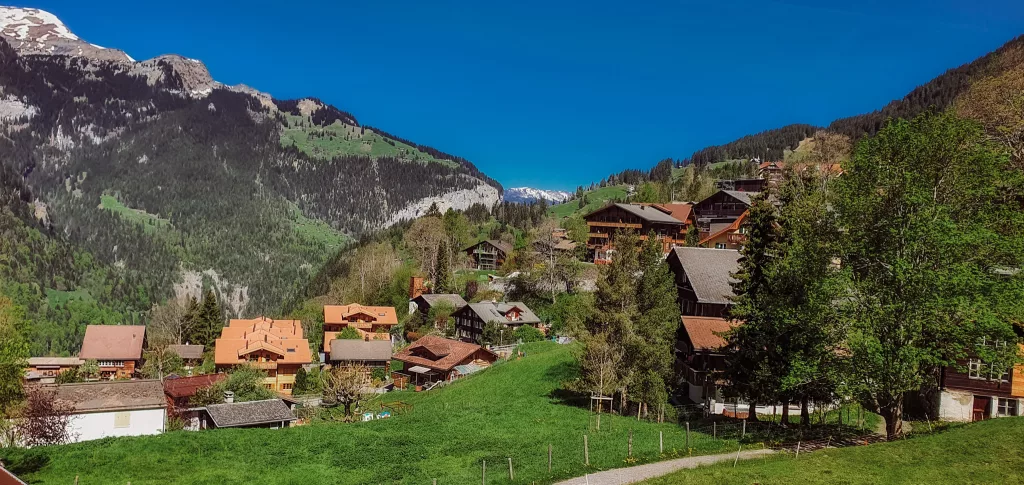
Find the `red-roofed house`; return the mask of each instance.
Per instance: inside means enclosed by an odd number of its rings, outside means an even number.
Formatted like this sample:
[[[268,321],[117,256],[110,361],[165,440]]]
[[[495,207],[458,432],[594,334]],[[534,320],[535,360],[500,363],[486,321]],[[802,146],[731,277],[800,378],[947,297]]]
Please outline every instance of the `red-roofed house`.
[[[744,211],[736,220],[701,239],[698,244],[702,247],[720,249],[740,249],[747,240],[746,229],[745,223],[750,211]]]
[[[497,355],[479,345],[429,335],[421,338],[405,349],[395,354],[392,358],[403,363],[403,373],[410,376],[410,380],[416,384],[422,384],[440,381],[449,381],[489,366],[499,359]]]
[[[694,403],[706,403],[714,399],[721,399],[717,383],[713,374],[724,369],[725,363],[725,354],[722,350],[726,344],[725,335],[737,324],[721,318],[690,316],[683,316],[676,345],[676,369],[683,392]]]
[[[83,360],[96,360],[99,366],[101,377],[105,379],[112,378],[124,379],[133,377],[136,371],[140,367],[145,339],[145,326],[113,325],[88,325],[79,356]]]

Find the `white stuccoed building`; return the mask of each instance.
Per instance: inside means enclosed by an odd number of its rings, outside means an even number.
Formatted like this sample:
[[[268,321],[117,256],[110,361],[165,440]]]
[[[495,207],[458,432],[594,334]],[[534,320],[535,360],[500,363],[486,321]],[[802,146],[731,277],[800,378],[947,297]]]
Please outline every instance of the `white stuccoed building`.
[[[57,385],[57,399],[74,404],[75,412],[69,424],[72,442],[88,441],[107,437],[152,435],[163,433],[166,429],[167,405],[162,385],[159,380],[136,380],[132,381],[107,381]]]

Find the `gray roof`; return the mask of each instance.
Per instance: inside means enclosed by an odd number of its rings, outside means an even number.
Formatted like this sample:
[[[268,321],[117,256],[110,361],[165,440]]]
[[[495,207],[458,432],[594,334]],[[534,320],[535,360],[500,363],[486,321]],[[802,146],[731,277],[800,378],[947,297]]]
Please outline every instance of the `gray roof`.
[[[468,251],[484,243],[488,243],[501,251],[507,255],[511,253],[513,249],[513,247],[507,243],[499,240],[487,239],[478,242],[464,249],[464,251]]]
[[[743,202],[748,206],[752,204],[751,198],[759,194],[759,192],[751,192],[728,190],[723,190],[721,191]]]
[[[139,409],[156,409],[166,407],[163,385],[160,380],[132,380],[128,381],[106,381],[66,384],[55,386],[57,393],[56,398],[73,404],[77,413],[112,411]]]
[[[169,351],[173,352],[183,359],[203,359],[204,345],[192,345],[184,344],[182,345],[170,345],[167,347]]]
[[[482,321],[486,323],[493,321],[508,324],[537,324],[542,322],[523,302],[481,302],[467,305],[470,309],[480,317]],[[505,315],[513,306],[521,310],[520,319],[513,321],[509,321]]]
[[[674,252],[687,276],[689,282],[700,302],[729,304],[734,293],[730,283],[736,281],[731,275],[739,270],[739,252],[735,250],[717,249],[690,247],[676,247]]]
[[[58,366],[64,366],[66,367],[83,365],[84,361],[77,357],[30,357],[28,361],[29,366],[37,367]]]
[[[206,406],[206,410],[216,427],[221,428],[229,427],[246,426],[296,420],[295,416],[288,405],[282,399],[269,399],[265,400],[232,403],[214,404]]]
[[[681,225],[685,223],[673,217],[669,214],[659,209],[649,205],[618,203],[614,203],[615,206],[645,220],[652,222],[668,224]]]
[[[392,356],[392,343],[388,340],[373,340],[369,341],[350,339],[335,339],[330,341],[330,361],[375,361],[390,360]]]
[[[440,302],[449,302],[456,310],[466,305],[467,303],[459,294],[422,294],[417,298],[422,298],[428,305],[432,307]]]

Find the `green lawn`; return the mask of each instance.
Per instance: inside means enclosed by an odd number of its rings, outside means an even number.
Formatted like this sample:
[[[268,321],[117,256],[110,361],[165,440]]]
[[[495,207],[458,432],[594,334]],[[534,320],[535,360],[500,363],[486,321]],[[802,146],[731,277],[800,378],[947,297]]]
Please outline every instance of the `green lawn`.
[[[291,212],[289,218],[296,232],[304,239],[311,242],[321,243],[329,250],[333,252],[350,240],[348,236],[338,231],[322,220],[307,218],[294,203],[288,202],[291,207]]]
[[[436,477],[439,484],[480,483],[481,461],[487,460],[487,484],[508,484],[508,457],[512,457],[517,484],[544,483],[602,469],[627,466],[627,438],[633,429],[635,462],[642,463],[681,455],[685,440],[683,429],[673,424],[655,424],[604,414],[599,432],[588,409],[563,404],[560,383],[572,377],[571,348],[541,341],[525,347],[526,358],[502,364],[438,390],[422,393],[406,391],[385,395],[387,401],[401,400],[414,405],[412,412],[386,420],[357,424],[321,423],[281,430],[251,429],[175,432],[149,437],[112,439],[41,449],[50,459],[43,468],[26,476],[35,483],[71,484],[77,474],[80,484],[217,484],[234,483],[313,484],[428,484]],[[693,454],[715,453],[735,449],[736,442],[701,440]],[[590,468],[583,465],[583,434],[589,435]],[[547,445],[553,445],[553,472],[547,473]],[[658,454],[658,431],[664,431],[666,455]]]
[[[1002,418],[964,426],[927,436],[881,444],[820,451],[801,455],[797,460],[792,457],[772,457],[766,460],[741,461],[734,469],[731,463],[683,471],[658,479],[642,482],[648,485],[703,484],[802,484],[935,484],[958,483],[993,484],[1024,483],[1024,418]]]
[[[161,228],[172,226],[168,220],[141,210],[131,208],[125,205],[114,196],[105,194],[100,196],[101,202],[100,206],[104,209],[109,210],[117,214],[123,219],[143,225],[144,229],[147,233],[152,233]]]
[[[622,198],[626,197],[627,189],[625,185],[617,185],[603,187],[590,191],[585,192],[588,202],[584,208],[579,208],[579,200],[573,200],[563,204],[555,205],[549,208],[548,213],[559,219],[567,217],[576,213],[585,214],[602,207],[608,200]]]

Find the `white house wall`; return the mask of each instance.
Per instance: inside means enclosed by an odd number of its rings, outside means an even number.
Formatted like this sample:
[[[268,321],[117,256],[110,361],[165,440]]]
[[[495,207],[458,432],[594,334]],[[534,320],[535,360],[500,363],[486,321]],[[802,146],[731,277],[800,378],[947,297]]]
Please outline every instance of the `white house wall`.
[[[73,416],[70,423],[72,441],[77,442],[93,440],[108,437],[153,435],[162,433],[165,429],[165,423],[166,413],[164,408],[157,409],[135,410],[116,412],[103,412],[80,414]],[[124,414],[128,415],[126,426],[116,428],[115,421],[120,415],[122,419]]]
[[[969,392],[950,390],[943,390],[940,395],[939,418],[944,421],[967,422],[971,421],[973,417],[973,394]]]

